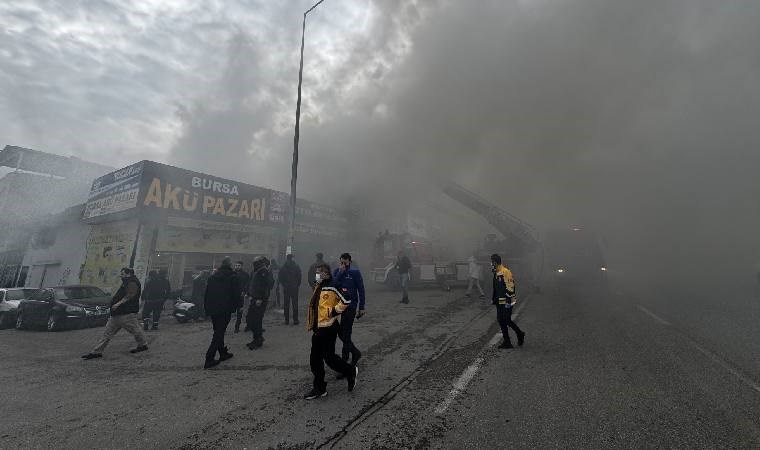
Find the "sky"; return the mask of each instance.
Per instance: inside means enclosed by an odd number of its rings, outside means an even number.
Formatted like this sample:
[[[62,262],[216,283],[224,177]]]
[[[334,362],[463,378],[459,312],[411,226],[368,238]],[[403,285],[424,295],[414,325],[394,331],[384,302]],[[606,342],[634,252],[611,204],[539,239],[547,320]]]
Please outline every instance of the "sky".
[[[518,0],[458,2],[451,0],[327,0],[309,15],[307,26],[299,190],[312,200],[340,201],[349,197],[385,207],[435,195],[441,178],[457,181],[542,229],[580,223],[605,235],[612,258],[643,283],[665,273],[683,283],[706,283],[712,276],[733,284],[749,278],[752,266],[760,261],[759,152],[760,66],[760,1],[646,0],[631,2],[600,0]],[[289,187],[301,20],[311,1],[114,1],[82,2],[6,0],[0,4],[0,136],[2,142],[119,166],[146,158],[229,178],[285,190]]]

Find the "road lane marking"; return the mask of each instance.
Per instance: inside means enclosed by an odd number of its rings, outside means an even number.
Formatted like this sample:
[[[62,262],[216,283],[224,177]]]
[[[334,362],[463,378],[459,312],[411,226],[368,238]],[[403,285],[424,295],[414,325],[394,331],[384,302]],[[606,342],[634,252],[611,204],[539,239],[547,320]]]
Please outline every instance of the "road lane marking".
[[[444,414],[448,409],[452,403],[466,388],[480,369],[485,361],[484,356],[478,356],[462,373],[458,379],[453,383],[453,387],[445,398],[434,410],[435,414],[440,415]],[[502,336],[501,332],[497,332],[481,350],[480,355],[497,344]],[[513,320],[517,320],[525,305],[526,301],[523,301],[519,312],[513,313]]]
[[[760,386],[751,379],[735,369],[714,353],[704,348],[697,343],[690,337],[682,332],[676,331],[687,340],[689,344],[707,357],[712,361],[733,375],[750,388],[760,393]],[[651,317],[664,325],[671,325],[669,322],[661,318],[652,312],[642,306],[637,305],[637,308]]]
[[[637,305],[637,308],[655,320],[663,325],[669,326],[672,324],[671,323],[664,319],[658,316],[646,308],[640,305]]]

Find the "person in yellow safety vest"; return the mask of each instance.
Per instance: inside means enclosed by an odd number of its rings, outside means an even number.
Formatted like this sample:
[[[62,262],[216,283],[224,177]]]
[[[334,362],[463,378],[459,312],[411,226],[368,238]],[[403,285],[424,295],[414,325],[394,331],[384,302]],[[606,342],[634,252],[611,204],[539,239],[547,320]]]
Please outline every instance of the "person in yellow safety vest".
[[[508,333],[508,329],[511,328],[515,331],[518,339],[518,345],[522,346],[524,342],[525,334],[511,319],[513,305],[516,303],[516,296],[515,285],[512,273],[502,262],[500,255],[494,253],[491,257],[493,276],[493,289],[492,304],[496,305],[497,313],[497,322],[499,323],[503,337],[503,341],[499,348],[506,349],[513,348]]]
[[[303,397],[307,400],[312,400],[327,395],[324,364],[326,363],[331,369],[345,377],[348,383],[348,391],[352,391],[357,383],[358,368],[348,363],[335,353],[335,345],[339,329],[337,317],[347,310],[351,304],[332,283],[332,277],[329,264],[323,263],[316,267],[315,279],[316,283],[308,308],[307,319],[307,330],[313,332],[310,356],[310,367],[314,376],[313,389]]]

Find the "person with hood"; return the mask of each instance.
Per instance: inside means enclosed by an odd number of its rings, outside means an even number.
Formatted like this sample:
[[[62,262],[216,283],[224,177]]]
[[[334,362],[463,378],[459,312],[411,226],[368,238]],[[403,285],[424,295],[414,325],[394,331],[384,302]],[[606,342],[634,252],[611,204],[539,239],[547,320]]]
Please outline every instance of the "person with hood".
[[[159,272],[150,270],[142,296],[144,302],[143,309],[143,322],[145,331],[152,330],[157,331],[160,317],[162,311],[166,300],[169,296],[171,290],[169,282],[163,270]]]
[[[224,337],[232,315],[241,305],[242,300],[240,295],[241,291],[237,277],[234,271],[229,257],[225,257],[220,266],[209,278],[204,296],[205,313],[211,318],[213,330],[212,340],[205,356],[204,370],[213,367],[224,361],[233,357],[224,342]],[[219,359],[215,359],[218,351]]]
[[[326,263],[316,266],[315,279],[315,287],[308,306],[307,321],[307,331],[312,331],[312,344],[310,354],[310,367],[314,376],[313,387],[304,397],[307,401],[327,396],[327,385],[325,381],[324,363],[348,381],[348,391],[352,391],[356,387],[358,368],[347,363],[335,353],[335,344],[340,328],[336,317],[349,311],[351,302],[343,296],[338,288],[331,283],[330,267]]]
[[[254,260],[253,272],[248,289],[248,295],[250,304],[247,316],[247,320],[253,335],[253,340],[246,346],[252,350],[262,347],[264,339],[263,336],[263,319],[271,292],[274,285],[274,280],[268,268],[269,262],[266,257],[259,257]]]
[[[399,251],[397,257],[395,268],[398,274],[400,286],[402,290],[402,298],[401,303],[407,304],[409,303],[408,294],[408,286],[410,279],[410,271],[412,267],[412,264],[409,258],[405,255],[403,251]]]
[[[502,262],[502,258],[497,254],[492,254],[491,259],[493,274],[493,285],[492,304],[496,305],[497,315],[497,321],[501,329],[503,337],[503,341],[499,348],[504,349],[508,349],[513,348],[508,332],[509,328],[512,328],[516,334],[518,339],[518,345],[522,346],[524,342],[525,334],[511,319],[512,309],[516,301],[516,296],[515,285],[512,273]]]
[[[142,289],[139,281],[135,276],[134,269],[125,267],[120,272],[122,283],[111,301],[110,316],[105,327],[103,337],[91,352],[81,357],[87,360],[102,357],[102,353],[112,338],[123,328],[134,336],[137,346],[129,353],[138,353],[148,349],[147,342],[138,322],[139,303]]]
[[[192,286],[191,302],[195,305],[196,310],[200,321],[207,316],[204,310],[204,302],[207,283],[211,272],[207,270],[201,270],[193,277]]]
[[[280,269],[278,277],[279,284],[283,287],[285,324],[288,325],[290,318],[290,309],[292,306],[292,311],[293,325],[299,325],[298,314],[298,293],[302,279],[302,274],[301,269],[295,261],[293,255],[290,254],[286,256],[286,261]]]
[[[319,265],[325,264],[324,257],[323,253],[320,252],[315,254],[316,261],[310,265],[307,274],[307,280],[313,291],[316,285],[315,279],[316,269]]]
[[[240,327],[243,315],[243,310],[245,306],[245,302],[244,300],[247,293],[247,288],[250,281],[250,275],[243,269],[244,265],[243,261],[237,261],[233,267],[233,269],[238,279],[240,289],[241,307],[237,309],[236,316],[236,320],[234,328],[234,332],[237,333],[240,331]],[[247,322],[245,331],[249,331],[249,326]]]
[[[468,297],[471,297],[472,289],[474,284],[476,286],[480,294],[480,299],[485,299],[485,293],[482,287],[480,282],[481,274],[481,266],[477,264],[476,260],[474,256],[470,256],[468,259],[468,268],[469,276],[468,287],[465,295]]]

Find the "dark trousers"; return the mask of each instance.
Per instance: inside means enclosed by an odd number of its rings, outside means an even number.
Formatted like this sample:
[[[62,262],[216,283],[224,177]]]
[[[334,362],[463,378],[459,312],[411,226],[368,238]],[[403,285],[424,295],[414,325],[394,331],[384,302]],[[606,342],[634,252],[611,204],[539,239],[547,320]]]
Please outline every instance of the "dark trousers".
[[[352,329],[355,317],[356,317],[356,307],[350,307],[341,314],[339,330],[339,334],[338,335],[343,343],[342,354],[343,359],[347,360],[350,354],[355,362],[361,357],[361,353],[352,341]]]
[[[347,377],[352,375],[354,370],[352,366],[347,363],[335,353],[335,345],[339,330],[339,325],[335,322],[332,326],[324,328],[319,328],[313,333],[312,340],[312,345],[310,355],[310,364],[311,370],[314,376],[314,387],[323,392],[326,388],[324,363],[334,371],[342,374]]]
[[[154,300],[146,301],[143,310],[143,319],[146,320],[150,318],[152,321],[153,327],[157,327],[161,313],[162,313],[164,304],[164,300],[163,299],[159,300]]]
[[[508,330],[511,327],[517,335],[523,334],[518,326],[512,321],[511,317],[513,308],[503,304],[496,304],[497,316],[497,322],[498,322],[502,332],[503,338],[505,342],[510,342]]]
[[[225,347],[224,338],[227,327],[231,320],[231,313],[224,314],[211,316],[211,318],[213,329],[213,335],[211,343],[206,353],[206,360],[211,360],[215,358],[217,352],[221,354],[221,350]]]
[[[252,299],[249,308],[246,319],[248,325],[252,332],[254,341],[259,341],[262,339],[263,331],[263,318],[268,303],[265,299],[258,307],[256,304],[256,300]]]
[[[243,306],[242,306],[236,310],[236,319],[234,328],[236,332],[239,331],[242,320],[243,314]],[[246,316],[246,320],[247,326],[245,331],[248,331],[248,319]],[[243,303],[245,303],[245,300],[243,300]]]
[[[290,320],[290,310],[292,305],[292,319],[294,322],[298,322],[298,287],[285,287],[284,290],[284,313],[286,323]]]

